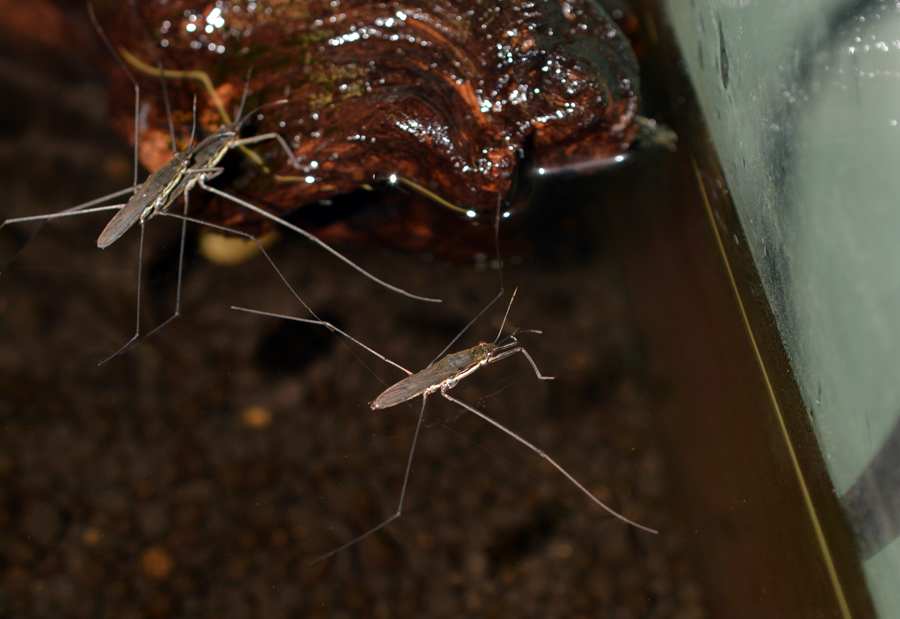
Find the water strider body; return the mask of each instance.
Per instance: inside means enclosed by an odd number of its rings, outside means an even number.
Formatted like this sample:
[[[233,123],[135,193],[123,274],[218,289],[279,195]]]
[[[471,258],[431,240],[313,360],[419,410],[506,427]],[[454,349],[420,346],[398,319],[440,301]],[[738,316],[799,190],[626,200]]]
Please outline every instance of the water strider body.
[[[206,180],[210,180],[222,171],[217,166],[229,151],[239,147],[273,139],[279,142],[293,165],[300,167],[292,152],[279,134],[270,133],[243,139],[239,138],[240,127],[263,107],[286,104],[288,100],[279,100],[256,109],[234,122],[221,126],[218,130],[187,150],[174,154],[171,160],[148,177],[131,198],[116,214],[103,231],[97,241],[98,247],[102,249],[112,244],[137,222],[143,222],[160,213],[167,211],[181,194],[185,196],[199,183],[201,175],[206,175]]]
[[[484,366],[519,352],[523,353],[529,361],[541,380],[550,380],[554,378],[541,375],[529,354],[521,347],[513,334],[509,337],[514,341],[504,345],[486,342],[481,342],[472,348],[446,355],[423,370],[408,377],[390,387],[369,404],[373,410],[388,408],[422,395],[426,396],[439,391],[445,391],[455,387],[458,382]],[[535,334],[540,331],[527,331]]]
[[[282,145],[290,161],[296,165],[296,159],[279,134],[272,133],[239,139],[240,127],[263,107],[286,104],[287,100],[279,100],[256,109],[235,122],[222,126],[214,133],[183,151],[174,153],[169,161],[150,175],[144,182],[132,188],[125,189],[57,213],[9,219],[3,222],[0,226],[31,221],[47,221],[64,217],[109,210],[118,210],[97,239],[97,246],[102,249],[109,246],[121,237],[138,222],[142,223],[158,214],[167,212],[179,197],[185,195],[200,182],[201,174],[209,181],[220,173],[221,169],[216,167],[227,153],[234,148],[273,139]],[[127,203],[91,208],[95,205],[130,192],[134,193]]]
[[[114,205],[121,207],[103,230],[97,241],[97,246],[103,250],[117,240],[138,221],[143,222],[158,213],[166,211],[180,194],[177,190],[191,164],[191,150],[173,154],[169,162],[151,174],[136,190],[132,198],[125,205]]]

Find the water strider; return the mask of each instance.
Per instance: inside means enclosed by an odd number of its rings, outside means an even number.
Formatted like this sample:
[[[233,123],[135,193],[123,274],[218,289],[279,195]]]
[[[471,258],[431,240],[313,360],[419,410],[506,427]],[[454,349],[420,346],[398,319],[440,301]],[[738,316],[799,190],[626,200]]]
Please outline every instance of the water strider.
[[[439,302],[439,300],[415,295],[381,280],[353,262],[310,233],[259,207],[208,185],[222,170],[218,165],[230,150],[270,140],[277,141],[293,166],[299,169],[299,163],[281,135],[274,132],[246,138],[239,138],[241,125],[263,108],[288,103],[284,99],[261,106],[242,116],[249,87],[247,83],[235,121],[223,125],[215,132],[194,145],[192,133],[190,145],[180,153],[176,151],[168,162],[153,173],[140,185],[137,181],[138,159],[138,137],[140,105],[140,88],[138,82],[114,49],[97,21],[91,2],[87,6],[89,15],[98,33],[135,88],[135,178],[133,186],[57,213],[9,219],[0,224],[0,228],[6,225],[33,221],[47,222],[59,218],[113,210],[117,211],[100,235],[97,241],[98,248],[106,248],[120,238],[138,222],[141,227],[138,274],[137,317],[135,334],[124,346],[102,360],[101,364],[139,343],[179,316],[180,308],[186,227],[188,220],[207,226],[207,222],[189,218],[189,193],[196,185],[301,234],[376,283],[405,296],[422,301]],[[140,332],[140,312],[141,266],[143,262],[144,222],[158,215],[167,214],[180,195],[184,197],[176,299],[174,314],[143,337]],[[130,193],[131,197],[125,204],[97,205]],[[175,149],[176,143],[166,96],[167,114],[169,118],[172,144]],[[211,226],[222,231],[248,236],[234,230],[220,226]],[[161,66],[159,72],[165,93],[166,72]]]
[[[345,337],[385,361],[405,372],[409,376],[384,390],[369,406],[374,410],[388,408],[421,396],[422,405],[411,445],[397,509],[392,515],[379,524],[335,549],[315,559],[311,566],[361,541],[389,524],[401,516],[412,467],[413,459],[424,416],[428,396],[437,393],[499,429],[542,457],[596,504],[616,518],[639,529],[655,534],[656,530],[638,523],[617,512],[596,497],[580,482],[545,452],[518,434],[476,408],[452,396],[448,392],[481,368],[519,353],[524,354],[539,380],[553,380],[554,377],[542,374],[531,356],[518,340],[517,335],[523,333],[542,333],[537,330],[518,330],[500,340],[517,291],[513,292],[499,331],[493,342],[481,342],[476,346],[454,353],[446,354],[460,336],[504,294],[501,270],[500,292],[453,340],[424,370],[414,373],[387,358],[335,326],[318,318],[315,313],[292,288],[285,277],[281,277],[293,294],[314,318],[308,319],[239,307],[232,309],[268,316],[321,325]],[[499,256],[499,235],[500,205],[498,201],[496,231]]]
[[[231,148],[276,138],[294,163],[293,154],[278,134],[266,134],[243,140],[239,139],[239,129],[258,109],[240,118],[247,93],[245,89],[238,121],[221,127],[218,131],[194,145],[192,132],[190,145],[181,152],[176,151],[168,162],[154,172],[141,184],[137,184],[138,156],[138,120],[140,105],[140,87],[132,74],[116,53],[96,18],[92,4],[88,2],[87,10],[97,32],[135,88],[135,179],[133,187],[54,214],[16,218],[5,221],[0,227],[10,224],[31,221],[49,221],[62,217],[109,210],[118,210],[97,239],[97,244],[102,250],[120,238],[138,222],[141,226],[141,233],[138,271],[136,331],[132,338],[122,347],[102,360],[101,365],[151,335],[179,316],[186,230],[186,219],[182,223],[175,311],[172,316],[142,337],[140,333],[140,299],[144,236],[144,223],[157,215],[168,211],[180,196],[184,196],[184,217],[188,214],[189,192],[197,183],[202,173],[213,177],[222,171],[214,168]],[[91,208],[95,205],[131,192],[132,196],[127,203]],[[171,141],[173,148],[177,148],[168,102],[166,97],[167,115],[170,120]],[[287,101],[278,101],[269,105],[283,104]],[[161,75],[164,90],[166,78]]]
[[[117,240],[136,223],[146,221],[162,211],[168,210],[181,194],[186,196],[198,183],[202,175],[209,181],[223,171],[217,166],[231,149],[273,139],[279,142],[293,165],[300,167],[292,152],[279,134],[271,133],[245,138],[239,138],[240,128],[246,121],[265,107],[285,104],[288,100],[279,100],[255,109],[243,116],[239,116],[237,121],[221,126],[217,131],[180,153],[176,152],[170,161],[151,175],[138,189],[133,197],[119,210],[100,235],[97,242],[99,248],[105,248]],[[247,93],[246,89],[240,107],[244,106]]]

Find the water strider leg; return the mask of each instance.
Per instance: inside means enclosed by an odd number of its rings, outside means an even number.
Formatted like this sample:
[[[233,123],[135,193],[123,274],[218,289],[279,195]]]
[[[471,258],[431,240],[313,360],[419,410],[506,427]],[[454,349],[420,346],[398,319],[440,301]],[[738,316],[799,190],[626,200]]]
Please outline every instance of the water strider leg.
[[[279,274],[288,286],[293,294],[315,318],[311,319],[303,318],[236,306],[232,306],[231,309],[253,314],[305,323],[322,325],[334,333],[341,335],[363,348],[383,361],[399,369],[408,375],[412,375],[412,372],[389,359],[329,322],[319,319],[313,311],[299,296],[287,282],[285,278],[279,271]]]
[[[517,353],[522,353],[527,359],[531,365],[537,377],[541,380],[554,380],[556,377],[542,375],[533,359],[527,351],[520,346],[518,346],[510,350],[504,351],[492,357],[491,362],[495,362]]]
[[[124,350],[129,349],[139,337],[140,331],[142,274],[143,256],[145,226],[145,222],[142,218],[139,223],[141,232],[140,237],[138,270],[137,277],[136,330],[134,336],[118,351],[100,361],[98,365],[101,365]]]
[[[381,280],[353,262],[315,236],[299,227],[259,207],[225,192],[209,186],[202,175],[198,180],[198,184],[207,191],[231,201],[286,227],[300,234],[321,247],[348,265],[375,282],[399,294],[413,299],[430,302],[441,302],[441,300],[415,295]]]
[[[12,224],[36,221],[40,221],[41,225],[31,233],[26,241],[0,269],[0,273],[6,270],[16,259],[19,255],[43,229],[49,221],[65,217],[120,209],[124,205],[120,204],[89,208],[93,205],[133,192],[131,187],[88,202],[56,213],[7,219],[0,226],[0,230],[8,224]]]
[[[2,228],[8,224],[12,224],[33,221],[48,221],[59,218],[83,214],[119,209],[123,206],[122,204],[110,205],[100,207],[92,208],[96,205],[121,196],[133,193],[133,188],[129,187],[76,206],[70,207],[61,211],[54,213],[14,218],[5,220],[0,226]]]
[[[395,513],[383,522],[359,536],[335,549],[321,556],[309,563],[310,567],[336,554],[357,543],[383,528],[401,516],[412,465],[415,449],[424,417],[425,408],[427,400],[427,396],[423,396],[423,400],[422,405],[409,455],[397,509]]]
[[[441,395],[450,401],[466,409],[504,432],[539,455],[547,461],[595,503],[616,518],[630,525],[653,534],[658,534],[657,530],[647,527],[627,518],[614,510],[598,499],[560,465],[545,452],[505,426],[473,407],[447,394],[448,388],[445,384],[440,391]]]
[[[127,49],[119,47],[119,53],[127,62],[140,71],[152,75],[158,75],[168,79],[191,79],[201,83],[213,102],[226,126],[233,122],[207,73],[199,70],[176,70],[151,67],[133,55]],[[259,154],[247,147],[247,145],[263,141],[262,139],[246,138],[247,141],[239,140],[235,145],[250,162],[266,174],[271,173]],[[279,143],[288,155],[291,164],[296,170],[301,167],[293,152],[279,134],[275,134],[278,138]],[[238,118],[242,113],[238,111]],[[240,107],[243,108],[243,99]],[[266,139],[275,139],[268,136]]]
[[[453,345],[462,335],[466,333],[479,318],[502,297],[505,292],[503,275],[502,270],[502,261],[500,249],[499,232],[503,198],[498,193],[497,202],[497,208],[495,220],[495,248],[497,252],[498,264],[499,290],[497,294],[448,344],[432,361],[433,363],[442,358]],[[506,316],[510,310],[508,307]],[[515,297],[515,291],[512,296]],[[506,318],[504,317],[504,325]]]
[[[183,276],[184,255],[186,240],[186,230],[189,205],[189,191],[184,191],[184,206],[180,241],[175,310],[172,316],[143,336],[140,336],[140,304],[141,270],[144,236],[144,220],[141,221],[141,236],[139,257],[137,308],[137,323],[135,335],[123,346],[118,350],[100,361],[97,365],[103,365],[108,361],[142,342],[167,325],[180,315],[180,310]]]
[[[271,133],[263,134],[247,138],[238,139],[233,142],[233,146],[241,148],[247,145],[259,143],[268,140],[272,139],[276,140],[282,149],[286,154],[292,167],[299,170],[301,166],[294,153],[281,135],[275,132]]]

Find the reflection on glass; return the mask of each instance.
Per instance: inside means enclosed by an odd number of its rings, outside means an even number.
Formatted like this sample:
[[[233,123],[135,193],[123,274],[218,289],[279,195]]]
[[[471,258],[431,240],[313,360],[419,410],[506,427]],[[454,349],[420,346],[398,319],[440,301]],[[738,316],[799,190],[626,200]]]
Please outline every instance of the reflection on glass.
[[[832,2],[783,3],[776,0],[697,0],[689,10],[670,1],[669,10],[689,74],[695,87],[742,224],[811,415],[824,458],[856,538],[875,603],[882,617],[900,616],[900,471],[900,166],[900,3]]]

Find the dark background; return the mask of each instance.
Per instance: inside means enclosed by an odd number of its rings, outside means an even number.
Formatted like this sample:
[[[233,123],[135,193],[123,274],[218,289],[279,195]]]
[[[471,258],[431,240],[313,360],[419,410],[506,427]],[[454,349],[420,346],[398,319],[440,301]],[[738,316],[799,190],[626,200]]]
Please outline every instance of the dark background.
[[[330,616],[700,617],[704,613],[680,526],[669,502],[665,461],[653,438],[653,400],[661,391],[648,376],[606,227],[607,209],[625,209],[662,155],[654,154],[613,175],[556,183],[543,189],[553,199],[527,213],[515,234],[534,246],[530,255],[505,267],[506,290],[520,286],[510,321],[545,333],[521,338],[550,382],[537,381],[524,358],[507,359],[464,381],[454,392],[544,449],[597,495],[643,524],[662,530],[654,537],[609,518],[532,452],[440,398],[431,398],[407,496],[406,514],[386,530],[310,569],[308,561],[382,521],[396,506],[419,404],[372,412],[366,404],[403,375],[369,355],[313,328],[231,311],[231,304],[299,315],[302,309],[261,258],[233,269],[210,264],[193,252],[185,278],[182,316],[141,346],[98,368],[97,362],[126,342],[133,334],[138,254],[137,228],[103,252],[94,244],[109,216],[95,215],[51,223],[0,278],[0,615],[13,617]],[[133,170],[131,150],[105,123],[107,104],[103,78],[85,58],[1,37],[0,47],[0,218],[54,212],[129,185]],[[499,289],[496,271],[368,246],[342,249],[377,275],[414,292],[445,299],[440,307],[403,299],[373,284],[301,239],[286,234],[272,257],[312,307],[393,360],[415,371],[427,365]],[[143,312],[145,329],[168,318],[174,305],[178,224],[154,219],[146,228]],[[495,337],[506,300],[493,307],[457,345],[457,350]],[[23,225],[0,230],[0,264],[12,257],[35,227]]]

